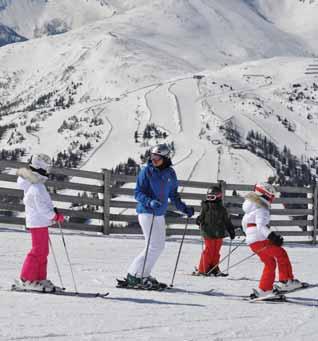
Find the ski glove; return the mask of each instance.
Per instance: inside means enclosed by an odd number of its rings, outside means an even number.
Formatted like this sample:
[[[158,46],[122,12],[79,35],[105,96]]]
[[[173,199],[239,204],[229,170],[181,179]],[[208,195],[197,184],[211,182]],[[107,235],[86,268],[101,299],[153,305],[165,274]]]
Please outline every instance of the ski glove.
[[[159,201],[155,200],[151,200],[149,205],[150,205],[151,208],[154,209],[154,210],[159,208],[160,206],[161,208],[162,203]]]
[[[267,238],[271,241],[272,244],[278,246],[282,246],[282,245],[284,241],[283,237],[278,234],[274,232],[271,232],[268,236]]]
[[[188,218],[192,217],[194,214],[194,208],[190,206],[186,206],[185,210],[184,211],[185,215],[186,214]]]
[[[65,219],[63,214],[57,212],[53,218],[53,221],[61,223],[63,223]]]
[[[197,224],[200,228],[201,224],[201,216],[199,215],[196,219],[196,226]]]

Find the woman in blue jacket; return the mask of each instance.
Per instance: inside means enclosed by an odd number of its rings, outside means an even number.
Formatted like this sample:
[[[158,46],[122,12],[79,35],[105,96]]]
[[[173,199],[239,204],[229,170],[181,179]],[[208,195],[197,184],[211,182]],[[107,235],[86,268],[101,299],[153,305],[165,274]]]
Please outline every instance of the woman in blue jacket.
[[[170,159],[170,150],[166,144],[159,144],[151,149],[150,155],[150,159],[147,164],[140,172],[138,176],[135,191],[135,198],[138,202],[137,206],[138,220],[144,235],[146,244],[144,249],[133,261],[128,270],[127,281],[127,285],[133,287],[140,286],[155,287],[159,285],[158,281],[154,278],[150,276],[151,271],[164,248],[165,242],[165,216],[168,205],[168,198],[173,203],[178,210],[190,217],[194,214],[194,209],[185,205],[181,200],[178,191],[178,181]],[[148,252],[146,257],[146,251],[148,241],[149,243]],[[152,225],[152,231],[149,241],[149,236]]]

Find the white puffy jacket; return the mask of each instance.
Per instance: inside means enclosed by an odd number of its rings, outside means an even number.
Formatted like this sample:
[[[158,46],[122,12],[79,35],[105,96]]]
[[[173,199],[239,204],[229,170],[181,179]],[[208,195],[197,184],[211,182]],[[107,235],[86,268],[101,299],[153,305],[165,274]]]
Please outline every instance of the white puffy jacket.
[[[52,224],[52,220],[55,215],[54,208],[52,201],[48,192],[44,184],[46,177],[40,175],[40,174],[33,172],[29,169],[25,168],[22,168],[17,170],[18,179],[17,180],[18,187],[24,191],[24,196],[23,201],[25,206],[26,226],[28,228],[32,228],[47,227]]]
[[[266,240],[270,232],[269,224],[270,218],[269,206],[265,205],[253,191],[247,195],[243,204],[242,208],[245,213],[242,220],[242,226],[244,231],[246,235],[246,242],[248,245],[258,241]]]

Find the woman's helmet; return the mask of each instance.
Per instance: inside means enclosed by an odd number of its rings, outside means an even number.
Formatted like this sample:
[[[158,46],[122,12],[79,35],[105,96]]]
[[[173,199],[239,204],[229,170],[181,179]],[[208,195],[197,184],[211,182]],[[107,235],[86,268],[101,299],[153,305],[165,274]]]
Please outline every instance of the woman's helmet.
[[[162,157],[169,158],[170,154],[170,150],[167,144],[159,144],[151,148],[150,153],[151,154],[160,155]]]
[[[217,201],[222,200],[223,195],[221,189],[219,187],[213,186],[215,187],[210,188],[207,190],[206,199],[209,201]]]
[[[259,196],[262,201],[268,204],[271,204],[275,198],[276,189],[270,184],[268,183],[259,183],[254,186],[254,192]]]
[[[31,169],[31,170],[36,172],[42,175],[47,176],[48,172],[49,173],[52,166],[52,161],[50,157],[48,155],[44,154],[36,154],[32,156],[30,162],[29,161],[29,166]]]

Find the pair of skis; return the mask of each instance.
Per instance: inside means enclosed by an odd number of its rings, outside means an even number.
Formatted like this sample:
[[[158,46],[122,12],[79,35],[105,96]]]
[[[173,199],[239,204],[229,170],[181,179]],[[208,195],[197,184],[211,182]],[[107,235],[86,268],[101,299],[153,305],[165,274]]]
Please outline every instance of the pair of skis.
[[[10,291],[20,292],[41,294],[63,296],[73,297],[92,298],[106,298],[109,294],[109,292],[101,293],[78,292],[74,292],[63,290],[57,290],[50,292],[43,292],[35,290],[22,288],[15,284],[13,284]],[[243,299],[252,303],[257,302],[288,302],[288,298],[286,295],[294,292],[312,288],[317,286],[315,285],[304,282],[302,282],[302,286],[293,290],[289,291],[282,291],[263,297],[259,297],[251,299],[250,297],[243,297]],[[128,286],[126,281],[117,279],[117,283],[116,287],[119,288],[136,290],[157,291],[163,291],[170,288],[167,285],[167,284],[159,282],[158,286],[149,287],[137,285],[135,286]]]

